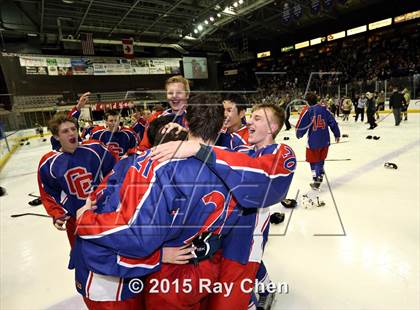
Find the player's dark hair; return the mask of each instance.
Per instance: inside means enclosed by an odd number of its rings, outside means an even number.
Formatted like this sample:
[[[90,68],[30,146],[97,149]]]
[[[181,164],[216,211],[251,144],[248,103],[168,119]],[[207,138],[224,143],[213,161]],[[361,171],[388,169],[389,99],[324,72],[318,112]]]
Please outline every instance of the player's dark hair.
[[[190,97],[186,112],[186,119],[188,123],[190,133],[194,136],[202,138],[205,141],[215,141],[223,125],[224,119],[224,109],[221,100],[218,96],[205,94],[198,94]]]
[[[316,95],[316,94],[313,93],[309,93],[308,95],[307,93],[306,100],[310,106],[316,105],[318,103],[318,99]]]
[[[70,116],[67,115],[67,113],[58,113],[53,116],[53,117],[48,123],[48,127],[52,134],[56,136],[58,136],[59,128],[60,125],[66,122],[70,122],[74,124],[75,124],[76,127],[78,127],[78,121],[74,118]]]
[[[230,101],[234,103],[236,106],[239,114],[242,111],[247,109],[249,104],[245,97],[243,95],[234,93],[230,93],[225,96],[224,95],[223,101]]]
[[[162,116],[157,118],[151,122],[146,132],[148,137],[149,142],[154,146],[163,143],[171,141],[181,140],[185,140],[187,138],[187,134],[184,130],[177,134],[175,129],[162,135],[161,131],[166,124],[173,122],[173,115],[168,115],[166,116]]]
[[[114,110],[110,110],[106,112],[104,116],[104,120],[107,120],[108,118],[108,116],[117,116],[120,114],[116,111]]]
[[[279,105],[272,103],[268,102],[266,103],[258,104],[253,107],[252,112],[253,112],[260,109],[270,109],[272,112],[274,117],[273,121],[277,123],[278,127],[276,131],[272,133],[273,139],[277,136],[283,126],[285,117],[285,110],[281,107]]]

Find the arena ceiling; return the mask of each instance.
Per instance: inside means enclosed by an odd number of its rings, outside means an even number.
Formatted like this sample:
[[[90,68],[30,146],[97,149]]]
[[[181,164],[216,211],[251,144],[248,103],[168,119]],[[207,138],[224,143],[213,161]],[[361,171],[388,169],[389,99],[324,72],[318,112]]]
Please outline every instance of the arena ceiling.
[[[172,47],[179,52],[199,51],[222,52],[234,48],[243,50],[254,49],[260,45],[283,42],[300,37],[304,34],[314,34],[346,25],[356,24],[362,20],[377,18],[400,11],[405,13],[419,6],[420,1],[376,0],[365,1],[361,0],[322,0],[316,1],[306,0],[172,0],[23,0],[8,0],[0,2],[0,30],[7,41],[28,36],[38,38],[41,46],[52,46],[62,42],[74,43],[78,41],[81,32],[93,33],[93,38],[102,44],[112,44],[124,38],[133,37],[135,41],[148,46]],[[314,3],[319,3],[319,10],[313,7]]]

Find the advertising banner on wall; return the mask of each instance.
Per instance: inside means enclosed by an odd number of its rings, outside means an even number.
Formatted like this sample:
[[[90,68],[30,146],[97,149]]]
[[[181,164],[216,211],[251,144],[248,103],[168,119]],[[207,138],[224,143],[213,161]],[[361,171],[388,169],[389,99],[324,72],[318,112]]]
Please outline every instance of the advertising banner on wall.
[[[25,67],[26,71],[24,72],[28,75],[47,75],[47,67],[30,67],[29,66]]]
[[[150,59],[149,62],[150,74],[165,74],[165,60],[161,59]]]
[[[55,58],[47,58],[47,63],[48,75],[58,75],[58,71],[57,62]]]
[[[93,66],[91,60],[88,59],[84,59],[78,58],[79,59],[73,58],[71,60],[71,65],[73,73],[73,75],[93,75]]]
[[[47,65],[47,58],[43,57],[22,56],[21,56],[19,57],[20,65],[23,67],[46,67]]]
[[[20,65],[25,68],[25,73],[31,75],[69,76],[74,75],[139,75],[162,74],[173,75],[181,73],[180,62],[181,58],[155,58],[128,60],[123,60],[104,58],[75,58],[19,56]]]
[[[165,73],[167,74],[171,74],[175,75],[176,74],[181,74],[180,61],[179,59],[166,59],[165,62]]]
[[[120,110],[126,108],[132,108],[135,106],[134,105],[133,101],[129,100],[121,100],[123,101],[107,102],[99,102],[92,106],[92,111],[96,111],[115,110]]]

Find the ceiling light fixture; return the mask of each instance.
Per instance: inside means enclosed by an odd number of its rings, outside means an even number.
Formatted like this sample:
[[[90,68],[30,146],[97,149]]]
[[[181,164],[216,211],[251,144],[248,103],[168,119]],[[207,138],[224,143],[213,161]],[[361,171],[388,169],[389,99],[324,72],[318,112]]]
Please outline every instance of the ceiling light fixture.
[[[202,31],[203,30],[203,26],[201,24],[197,26],[198,31]]]
[[[193,37],[190,35],[186,35],[184,38],[184,39],[189,40],[197,40],[197,38]]]
[[[236,15],[236,14],[232,9],[231,7],[226,7],[223,11],[223,13],[230,15]]]

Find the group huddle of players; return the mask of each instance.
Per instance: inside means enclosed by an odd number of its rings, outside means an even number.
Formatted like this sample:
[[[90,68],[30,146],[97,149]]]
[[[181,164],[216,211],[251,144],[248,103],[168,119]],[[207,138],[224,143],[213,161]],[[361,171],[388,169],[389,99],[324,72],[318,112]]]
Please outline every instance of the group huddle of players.
[[[170,108],[162,113],[153,115],[147,120],[141,119],[131,128],[119,127],[119,115],[111,110],[105,114],[106,127],[97,126],[84,136],[90,139],[79,138],[77,119],[83,106],[87,101],[88,93],[83,95],[74,109],[67,114],[56,114],[48,125],[52,133],[53,150],[42,157],[39,165],[38,178],[41,199],[57,230],[66,230],[71,247],[69,268],[75,270],[76,289],[82,296],[89,309],[221,309],[267,309],[272,301],[265,290],[255,294],[252,289],[256,279],[268,285],[270,281],[262,261],[263,251],[268,236],[270,212],[268,208],[284,199],[290,186],[296,166],[296,160],[293,150],[285,144],[276,144],[275,139],[283,125],[285,113],[277,104],[265,103],[254,106],[250,118],[245,121],[246,100],[236,93],[222,98],[206,94],[190,95],[189,82],[181,76],[173,76],[166,81],[165,87]],[[319,187],[322,181],[323,163],[328,153],[330,127],[338,140],[340,132],[334,119],[324,106],[309,98],[310,106],[304,109],[296,126],[297,138],[308,132],[309,142],[307,157],[314,174],[314,187]],[[203,278],[214,289],[201,288]],[[133,289],[133,283],[144,283],[143,289]],[[217,284],[223,284],[224,290],[216,290]]]

